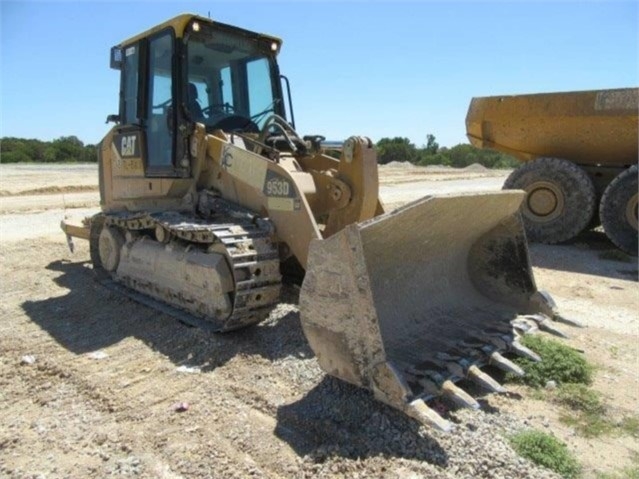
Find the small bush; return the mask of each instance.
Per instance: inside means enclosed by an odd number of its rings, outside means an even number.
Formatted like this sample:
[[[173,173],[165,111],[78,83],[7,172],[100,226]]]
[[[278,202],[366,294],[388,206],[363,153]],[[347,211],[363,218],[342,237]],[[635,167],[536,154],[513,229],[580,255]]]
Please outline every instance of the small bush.
[[[582,436],[589,437],[594,437],[608,433],[612,430],[613,426],[609,419],[605,416],[606,410],[598,393],[589,389],[585,386],[581,384],[565,384],[560,387],[554,397],[554,401],[570,409],[570,413],[564,414],[560,417],[561,421],[575,428]]]
[[[516,434],[510,438],[510,442],[519,455],[528,459],[537,464],[547,468],[557,473],[566,478],[573,478],[577,477],[580,471],[580,466],[565,444],[554,437],[542,432],[533,430],[529,430]]]
[[[545,338],[540,335],[527,335],[522,338],[521,343],[534,351],[542,358],[541,362],[534,362],[524,358],[514,359],[524,370],[526,374],[523,378],[508,377],[508,379],[514,379],[533,387],[543,387],[550,379],[558,384],[576,383],[581,384],[591,384],[594,368],[578,352],[557,341]]]
[[[630,466],[624,467],[616,471],[610,472],[599,472],[595,475],[597,479],[639,479],[639,453],[635,452],[632,452],[630,458],[632,465]]]
[[[589,389],[582,384],[564,384],[558,388],[555,401],[575,411],[591,414],[603,415],[606,411],[598,393]]]
[[[597,392],[590,390],[586,386],[578,384],[564,384],[558,388],[552,400],[570,410],[560,416],[561,421],[575,428],[580,435],[587,437],[594,437],[606,434],[626,434],[632,436],[639,437],[639,418],[631,416],[624,417],[619,421],[613,421],[607,414],[606,408]]]
[[[627,434],[635,437],[639,437],[639,418],[635,417],[624,417],[620,422],[619,427],[623,432]]]
[[[599,479],[639,479],[639,467],[635,466],[631,466],[623,469],[617,472],[607,473],[598,473],[596,477]]]

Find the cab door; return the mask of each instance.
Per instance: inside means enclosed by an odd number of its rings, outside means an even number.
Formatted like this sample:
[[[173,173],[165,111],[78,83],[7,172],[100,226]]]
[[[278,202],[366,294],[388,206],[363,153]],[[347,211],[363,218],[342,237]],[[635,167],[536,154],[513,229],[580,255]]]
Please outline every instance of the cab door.
[[[157,34],[121,48],[120,68],[122,72],[121,81],[120,125],[116,126],[112,132],[111,146],[108,154],[111,158],[105,176],[111,178],[111,198],[106,198],[117,203],[144,199],[165,198],[176,180],[189,177],[188,167],[177,166],[176,155],[176,132],[180,128],[175,128],[177,115],[176,87],[175,83],[177,67],[175,49],[175,37],[172,29],[165,29]]]
[[[172,30],[166,30],[150,38],[148,42],[148,48],[147,93],[145,126],[146,140],[146,177],[171,177],[176,176],[175,161],[175,146],[174,129],[177,102],[174,97],[174,38]]]
[[[144,184],[147,146],[145,120],[145,90],[144,86],[146,75],[145,49],[146,45],[142,40],[122,47],[112,48],[112,67],[120,69],[121,73],[120,90],[119,124],[109,133],[102,145],[102,156],[105,161],[101,161],[101,182],[102,204],[108,208],[118,207],[118,202],[135,199],[145,195]]]

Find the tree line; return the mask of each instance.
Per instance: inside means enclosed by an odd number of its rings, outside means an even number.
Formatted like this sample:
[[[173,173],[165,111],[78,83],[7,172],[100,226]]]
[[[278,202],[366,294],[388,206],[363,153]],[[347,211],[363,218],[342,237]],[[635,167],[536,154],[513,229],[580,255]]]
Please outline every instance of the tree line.
[[[380,139],[376,144],[377,148],[378,163],[383,164],[394,162],[409,162],[413,164],[424,166],[431,165],[442,165],[454,167],[464,167],[477,163],[489,168],[513,168],[519,165],[516,159],[508,155],[495,151],[478,149],[469,144],[459,144],[450,148],[439,146],[434,135],[428,134],[426,138],[426,144],[421,147],[417,147],[407,138],[400,137]],[[85,145],[75,136],[65,136],[51,141],[6,137],[0,139],[0,163],[37,162],[97,162],[97,146],[91,144]]]
[[[0,139],[0,163],[39,162],[51,163],[56,162],[97,162],[97,146],[92,144],[86,145],[75,136],[65,136],[51,141],[43,141],[35,139],[29,139],[10,137],[4,137]]]
[[[391,138],[382,138],[377,143],[377,155],[379,164],[384,164],[392,162],[409,162],[420,166],[435,165],[442,165],[454,167],[464,167],[477,163],[489,168],[517,168],[520,163],[513,157],[496,151],[479,149],[469,144],[459,144],[450,148],[439,146],[434,135],[428,133],[426,144],[419,148],[414,145],[408,138],[399,137]]]

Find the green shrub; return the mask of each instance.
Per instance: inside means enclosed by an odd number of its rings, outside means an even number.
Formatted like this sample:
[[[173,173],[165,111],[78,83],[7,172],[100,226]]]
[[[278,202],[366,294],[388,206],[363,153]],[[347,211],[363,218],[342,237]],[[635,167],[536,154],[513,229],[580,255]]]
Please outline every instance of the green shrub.
[[[596,477],[599,479],[639,479],[639,467],[634,466],[632,467],[625,468],[617,472],[609,473],[598,473]]]
[[[639,479],[639,456],[636,452],[632,454],[631,459],[632,465],[624,467],[618,470],[613,472],[603,473],[604,472],[597,473],[596,478],[599,479]]]
[[[625,417],[619,422],[619,427],[623,432],[627,434],[635,437],[639,437],[639,418],[635,417]]]
[[[575,428],[580,435],[587,437],[594,437],[611,432],[613,425],[609,419],[605,416],[606,410],[598,393],[589,389],[585,386],[581,384],[567,384],[560,386],[553,400],[569,409],[570,411],[561,415],[559,420]]]
[[[532,430],[528,430],[518,433],[510,438],[510,442],[519,455],[528,459],[537,464],[547,468],[557,473],[566,478],[573,478],[577,477],[580,471],[580,467],[577,461],[567,448],[565,444],[554,437],[543,432]]]
[[[573,428],[580,436],[590,438],[597,437],[609,434],[613,432],[614,426],[605,416],[601,416],[581,413],[583,414],[563,414],[559,417],[561,422]]]
[[[591,414],[603,415],[605,412],[605,408],[598,393],[589,389],[584,384],[564,384],[558,388],[555,401],[575,411]]]
[[[547,339],[539,335],[527,335],[522,338],[521,343],[536,352],[541,358],[542,362],[534,362],[524,358],[514,359],[524,370],[526,374],[523,378],[508,377],[508,379],[514,379],[533,387],[544,387],[548,381],[555,381],[558,385],[570,383],[591,384],[594,369],[579,352],[555,340]]]
[[[626,416],[618,421],[611,419],[607,414],[606,408],[599,394],[580,384],[566,384],[559,387],[552,400],[570,410],[560,416],[561,421],[575,428],[580,435],[587,437],[595,437],[604,434],[624,434],[639,437],[639,418],[632,416]]]

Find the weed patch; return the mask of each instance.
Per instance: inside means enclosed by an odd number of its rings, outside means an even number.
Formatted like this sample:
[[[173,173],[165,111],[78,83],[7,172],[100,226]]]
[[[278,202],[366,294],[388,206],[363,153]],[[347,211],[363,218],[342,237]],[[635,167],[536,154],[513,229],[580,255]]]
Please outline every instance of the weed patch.
[[[565,411],[559,416],[562,422],[574,428],[583,437],[595,437],[607,434],[625,434],[639,438],[639,418],[634,416],[625,416],[619,421],[615,421],[610,418],[606,407],[598,393],[581,384],[564,384],[554,392],[547,395],[549,399],[563,407]]]
[[[556,472],[565,478],[571,479],[577,477],[581,469],[576,459],[570,452],[565,444],[554,437],[543,432],[532,430],[526,430],[510,437],[510,442],[519,455],[528,459],[537,464]]]
[[[509,375],[507,379],[518,381],[533,387],[543,387],[549,381],[554,381],[558,384],[574,383],[579,384],[591,384],[594,369],[581,354],[569,347],[557,341],[545,338],[539,335],[526,335],[521,340],[522,344],[536,352],[542,358],[542,362],[534,362],[525,358],[518,358],[514,361],[523,368],[526,375],[520,378]]]
[[[556,402],[574,411],[578,411],[588,414],[596,414],[601,415],[605,413],[605,408],[598,393],[588,388],[582,384],[564,384],[558,388],[555,398]]]
[[[582,384],[564,384],[559,388],[554,396],[553,401],[565,407],[569,411],[559,417],[561,421],[577,430],[580,435],[587,437],[596,437],[611,432],[613,425],[605,415],[606,409],[601,400],[600,395],[596,392],[589,389]]]
[[[619,422],[619,427],[624,433],[635,437],[639,437],[639,418],[635,417],[625,417]]]

